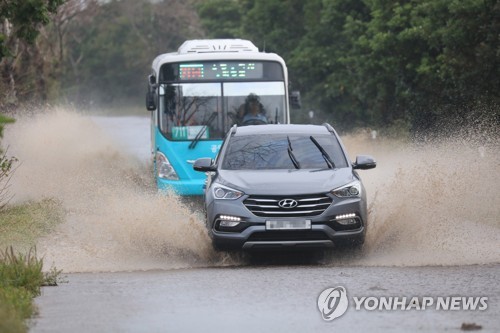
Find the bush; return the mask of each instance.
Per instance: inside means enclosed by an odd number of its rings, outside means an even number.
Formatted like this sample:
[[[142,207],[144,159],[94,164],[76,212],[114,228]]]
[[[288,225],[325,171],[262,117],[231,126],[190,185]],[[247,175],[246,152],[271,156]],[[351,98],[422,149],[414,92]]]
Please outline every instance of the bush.
[[[61,272],[53,269],[48,273],[42,273],[43,260],[36,257],[36,251],[32,248],[26,255],[20,254],[15,254],[13,247],[9,247],[4,251],[0,251],[0,332],[9,332],[16,333],[27,332],[28,328],[24,321],[29,318],[35,313],[36,309],[31,300],[40,294],[41,286],[46,285],[57,285],[58,277]]]
[[[33,298],[40,295],[40,288],[44,281],[44,276],[42,270],[44,260],[36,258],[36,254],[34,250],[30,250],[27,255],[19,254],[15,255],[13,247],[10,247],[4,251],[0,251],[0,287],[9,287],[22,288],[29,292]]]

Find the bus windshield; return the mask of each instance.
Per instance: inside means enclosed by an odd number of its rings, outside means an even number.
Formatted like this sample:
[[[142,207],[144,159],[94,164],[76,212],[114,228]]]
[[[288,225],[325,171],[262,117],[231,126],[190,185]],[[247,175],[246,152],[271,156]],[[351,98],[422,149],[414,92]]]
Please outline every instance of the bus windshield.
[[[259,124],[267,124],[286,123],[286,114],[285,85],[284,81],[244,81],[198,82],[172,83],[160,83],[159,88],[159,127],[164,136],[169,140],[182,141],[198,139],[205,140],[221,140],[230,128],[235,124],[239,126]]]

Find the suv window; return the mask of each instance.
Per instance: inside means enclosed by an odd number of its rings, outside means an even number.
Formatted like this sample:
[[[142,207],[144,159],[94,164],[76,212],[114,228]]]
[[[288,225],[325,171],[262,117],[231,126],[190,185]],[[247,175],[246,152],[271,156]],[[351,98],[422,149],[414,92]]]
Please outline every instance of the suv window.
[[[222,169],[231,170],[252,170],[275,169],[296,169],[287,149],[290,147],[294,157],[302,169],[315,169],[328,168],[328,164],[323,157],[321,152],[310,138],[310,135],[284,134],[275,135],[249,135],[232,137],[228,143],[227,149],[223,157]],[[336,168],[340,168],[347,167],[346,159],[337,139],[334,135],[313,135],[314,139],[321,145],[334,163]]]

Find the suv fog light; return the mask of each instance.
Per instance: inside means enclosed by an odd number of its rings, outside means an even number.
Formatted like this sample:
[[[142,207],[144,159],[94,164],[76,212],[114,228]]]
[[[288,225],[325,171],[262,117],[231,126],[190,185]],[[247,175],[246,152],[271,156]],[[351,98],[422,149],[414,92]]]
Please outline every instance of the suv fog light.
[[[336,217],[337,223],[341,224],[342,225],[350,225],[355,224],[357,223],[356,214],[352,213],[351,214],[347,214],[337,215]]]
[[[241,221],[241,218],[236,216],[224,215],[219,215],[220,223],[219,225],[222,227],[234,227],[238,225]]]
[[[220,227],[234,227],[238,225],[239,225],[240,222],[235,221],[231,221],[221,220],[220,223]]]
[[[345,219],[337,220],[338,223],[342,225],[352,225],[357,223],[357,220],[355,219],[351,218],[349,219]]]

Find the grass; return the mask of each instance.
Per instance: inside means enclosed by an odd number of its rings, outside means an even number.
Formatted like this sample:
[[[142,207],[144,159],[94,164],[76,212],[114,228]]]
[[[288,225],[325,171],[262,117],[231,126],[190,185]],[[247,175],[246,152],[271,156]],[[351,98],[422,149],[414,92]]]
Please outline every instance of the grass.
[[[33,298],[40,295],[42,286],[57,285],[60,280],[61,271],[53,268],[48,272],[43,272],[43,259],[37,258],[35,247],[37,239],[52,231],[56,225],[62,221],[62,210],[57,202],[50,200],[44,200],[40,202],[8,207],[0,210],[0,332],[11,333],[20,333],[27,332],[29,328],[25,321],[36,313],[36,309],[33,303]]]
[[[31,250],[25,255],[15,253],[13,247],[10,247],[5,250],[0,252],[0,332],[7,332],[18,333],[29,331],[24,321],[35,314],[36,309],[32,302],[33,298],[40,295],[41,291],[41,286],[57,283],[58,277],[60,271],[53,270],[47,274],[42,271],[43,265],[43,260],[37,258],[35,250]]]
[[[54,200],[47,199],[39,202],[33,202],[21,205],[13,206],[8,206],[0,211],[0,249],[11,246],[15,246],[15,250],[26,252],[36,244],[37,239],[47,234],[54,229],[54,227],[62,221],[63,213],[59,203]]]

